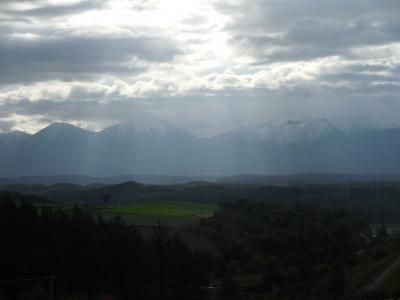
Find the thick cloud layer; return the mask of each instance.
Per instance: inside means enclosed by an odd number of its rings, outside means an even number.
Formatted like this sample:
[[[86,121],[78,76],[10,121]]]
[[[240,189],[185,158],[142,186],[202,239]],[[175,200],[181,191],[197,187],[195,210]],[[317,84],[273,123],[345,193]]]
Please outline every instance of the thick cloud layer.
[[[353,49],[361,47],[376,46],[394,43],[398,43],[400,38],[400,24],[398,15],[400,11],[399,1],[387,0],[377,2],[366,0],[316,2],[311,0],[289,1],[277,1],[251,0],[236,6],[222,5],[218,6],[222,12],[234,16],[232,21],[228,26],[229,30],[233,33],[232,44],[236,45],[244,51],[248,51],[255,56],[257,63],[267,63],[275,61],[294,61],[315,59],[319,57],[340,56],[347,58],[354,58]]]
[[[124,76],[127,72],[131,75],[145,70],[147,63],[169,61],[180,52],[170,41],[159,37],[74,37],[62,36],[60,37],[50,37],[34,39],[7,39],[7,37],[0,38],[0,46],[2,50],[0,58],[0,82],[5,83],[18,83],[43,81],[48,80],[76,80],[100,76],[104,74],[111,74]]]
[[[18,1],[20,2],[29,2],[34,5],[31,7],[28,6],[17,9],[11,7],[7,7],[3,10],[9,15],[25,17],[55,18],[60,16],[79,13],[90,10],[94,9],[98,9],[104,6],[107,1],[97,0],[86,0],[82,1],[69,3],[68,2],[59,4],[48,3],[41,1]],[[13,3],[19,2],[14,0],[15,1],[6,0],[5,3],[9,5]]]
[[[195,0],[191,1],[123,0],[43,0],[17,1],[1,0],[0,5],[0,132],[18,129],[33,132],[53,121],[71,122],[88,128],[99,129],[116,122],[127,120],[142,112],[149,112],[177,123],[197,123],[218,128],[239,123],[251,123],[312,117],[329,119],[340,127],[400,127],[400,2],[395,0],[316,1],[312,0]]]

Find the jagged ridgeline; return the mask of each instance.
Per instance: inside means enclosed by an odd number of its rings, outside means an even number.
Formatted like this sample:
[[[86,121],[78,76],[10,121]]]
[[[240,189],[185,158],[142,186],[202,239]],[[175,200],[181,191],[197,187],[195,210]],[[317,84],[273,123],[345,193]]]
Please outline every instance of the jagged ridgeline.
[[[289,121],[277,124],[269,123],[247,126],[241,126],[221,132],[203,132],[189,126],[179,126],[145,114],[129,122],[116,125],[99,132],[91,132],[66,123],[54,123],[35,134],[27,134],[19,131],[0,135],[0,176],[50,175],[59,174],[81,174],[97,176],[108,176],[124,174],[190,175],[199,174],[203,175],[210,174],[224,175],[241,174],[267,174],[305,172],[381,173],[398,173],[400,169],[400,161],[396,159],[400,149],[400,129],[347,132],[342,131],[326,120],[320,119],[297,121]]]

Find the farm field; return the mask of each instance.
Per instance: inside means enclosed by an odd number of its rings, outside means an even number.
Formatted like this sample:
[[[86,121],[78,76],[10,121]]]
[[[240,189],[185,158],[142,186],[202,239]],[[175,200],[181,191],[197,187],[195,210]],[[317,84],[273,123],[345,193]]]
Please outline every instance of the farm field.
[[[99,216],[106,220],[113,219],[116,215],[120,216],[124,223],[131,225],[135,225],[144,238],[149,239],[153,236],[154,228],[158,222],[168,227],[169,234],[172,235],[178,233],[189,246],[193,249],[215,254],[219,254],[218,246],[212,241],[205,237],[186,230],[189,227],[197,227],[201,218],[211,216],[218,206],[212,204],[178,201],[139,201],[141,202],[119,203],[95,203],[80,207],[91,213],[94,217]],[[68,211],[73,210],[73,205],[69,204],[58,204],[38,203],[36,207],[49,207],[62,209]]]
[[[166,225],[171,228],[184,228],[191,225],[193,226],[197,225],[202,217],[207,217],[211,216],[217,207],[217,205],[211,204],[180,201],[138,201],[140,202],[120,203],[95,203],[83,206],[84,205],[78,205],[91,213],[95,216],[101,216],[107,220],[119,215],[125,223],[139,226],[150,227],[154,226],[159,222]],[[39,203],[34,205],[39,208],[49,207],[48,208],[62,209],[68,211],[72,210],[74,206],[70,204]]]
[[[212,214],[216,210],[216,205],[200,203],[189,202],[171,201],[153,201],[149,202],[140,202],[126,203],[115,206],[110,207],[105,209],[105,212],[116,214],[124,214],[143,215],[180,217],[203,216],[207,216]]]
[[[179,233],[185,242],[194,250],[199,250],[217,255],[219,252],[217,244],[205,237],[189,231],[185,230],[189,226],[197,226],[202,217],[211,216],[217,207],[216,205],[192,202],[168,201],[148,201],[144,202],[118,203],[105,206],[93,206],[90,208],[93,213],[101,216],[106,219],[114,218],[117,214],[127,224],[135,225],[144,238],[149,239],[153,236],[154,228],[158,222],[168,227],[169,234],[172,235]]]

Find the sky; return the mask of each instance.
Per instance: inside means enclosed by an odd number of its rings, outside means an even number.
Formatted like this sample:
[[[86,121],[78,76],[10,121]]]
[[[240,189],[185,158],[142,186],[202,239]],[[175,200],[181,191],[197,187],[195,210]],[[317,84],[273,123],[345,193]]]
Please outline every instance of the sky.
[[[99,130],[116,123],[127,121],[140,114],[148,113],[182,125],[189,124],[217,129],[234,125],[284,121],[290,119],[324,118],[343,128],[375,128],[400,127],[400,0],[194,0],[29,0],[0,0],[0,133],[15,130],[35,132],[53,122],[66,122],[92,130]]]

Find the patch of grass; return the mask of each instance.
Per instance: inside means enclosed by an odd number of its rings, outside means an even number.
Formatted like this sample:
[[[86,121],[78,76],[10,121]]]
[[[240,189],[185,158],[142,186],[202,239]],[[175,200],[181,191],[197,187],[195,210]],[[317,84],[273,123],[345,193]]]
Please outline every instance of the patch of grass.
[[[113,207],[106,209],[106,211],[116,214],[130,214],[143,215],[166,216],[180,216],[178,217],[207,215],[211,214],[215,211],[216,207],[215,205],[209,204],[189,202],[171,201],[152,201],[148,202],[136,202],[123,204]]]

